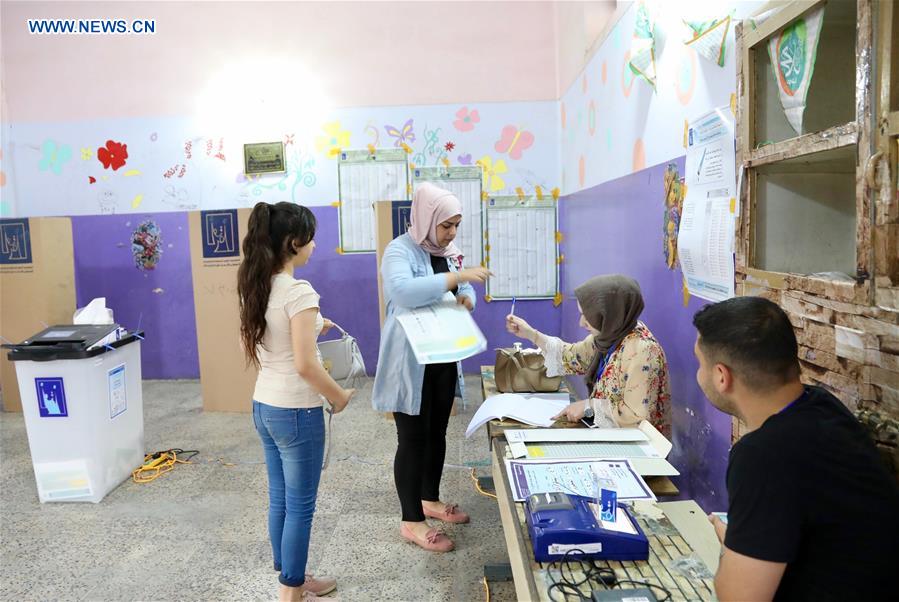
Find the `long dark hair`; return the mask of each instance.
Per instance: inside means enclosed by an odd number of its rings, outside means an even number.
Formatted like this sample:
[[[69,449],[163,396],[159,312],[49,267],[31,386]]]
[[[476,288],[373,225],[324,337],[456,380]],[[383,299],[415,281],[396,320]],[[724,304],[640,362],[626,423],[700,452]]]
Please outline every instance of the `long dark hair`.
[[[248,230],[242,244],[243,258],[238,271],[238,287],[241,338],[248,363],[259,367],[257,346],[261,344],[267,326],[265,315],[272,286],[272,278],[296,252],[293,246],[302,247],[310,243],[315,236],[316,220],[314,215],[307,207],[283,201],[272,205],[260,201],[254,207],[249,219]]]

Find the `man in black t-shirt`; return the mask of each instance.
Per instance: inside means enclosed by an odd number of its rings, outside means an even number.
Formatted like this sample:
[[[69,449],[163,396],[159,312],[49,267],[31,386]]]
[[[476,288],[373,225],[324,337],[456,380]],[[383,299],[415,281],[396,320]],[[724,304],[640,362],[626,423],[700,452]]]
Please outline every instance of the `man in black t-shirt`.
[[[694,350],[700,364],[696,380],[715,408],[742,419],[750,430],[731,450],[726,479],[729,499],[727,525],[710,515],[723,548],[714,588],[720,600],[754,600],[874,601],[899,600],[899,485],[884,465],[866,431],[839,400],[821,388],[801,384],[796,337],[785,313],[775,304],[759,297],[740,297],[705,307],[693,317],[699,334]]]

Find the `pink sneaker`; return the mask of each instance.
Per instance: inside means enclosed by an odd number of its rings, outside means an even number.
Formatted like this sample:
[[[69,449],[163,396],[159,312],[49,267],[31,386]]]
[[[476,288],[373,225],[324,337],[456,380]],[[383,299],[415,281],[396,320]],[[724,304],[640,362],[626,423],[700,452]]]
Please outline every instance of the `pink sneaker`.
[[[448,552],[454,550],[454,545],[452,541],[442,530],[435,528],[431,528],[427,533],[424,539],[418,538],[404,523],[401,527],[401,536],[405,539],[416,544],[426,550],[437,552]]]
[[[323,577],[315,578],[310,572],[305,575],[305,580],[302,586],[303,590],[311,593],[316,596],[323,596],[335,590],[337,586],[336,579],[329,577]]]
[[[445,508],[443,512],[439,512],[430,510],[423,505],[423,509],[425,516],[446,522],[460,524],[468,523],[470,520],[470,516],[459,509],[457,504],[445,504]]]

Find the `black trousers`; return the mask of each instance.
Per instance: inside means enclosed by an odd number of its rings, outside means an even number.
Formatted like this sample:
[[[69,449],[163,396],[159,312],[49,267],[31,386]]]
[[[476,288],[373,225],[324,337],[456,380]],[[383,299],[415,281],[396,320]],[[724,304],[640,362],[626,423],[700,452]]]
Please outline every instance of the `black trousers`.
[[[457,365],[453,363],[426,365],[423,381],[420,414],[415,416],[394,412],[398,438],[398,447],[394,463],[395,482],[401,505],[403,521],[418,522],[425,521],[421,501],[439,501],[439,491],[446,451],[446,431],[455,395],[457,380]]]

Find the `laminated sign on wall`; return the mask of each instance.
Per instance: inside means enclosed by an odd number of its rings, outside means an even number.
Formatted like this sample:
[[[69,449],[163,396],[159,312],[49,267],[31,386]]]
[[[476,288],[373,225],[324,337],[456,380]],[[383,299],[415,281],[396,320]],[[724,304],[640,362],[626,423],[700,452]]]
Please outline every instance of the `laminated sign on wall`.
[[[340,153],[338,163],[338,174],[340,199],[338,208],[340,250],[345,253],[374,252],[376,248],[373,204],[379,201],[407,200],[409,196],[407,157],[405,150],[401,149],[345,151]]]
[[[690,294],[714,302],[734,297],[734,246],[736,200],[734,126],[729,109],[722,107],[705,114],[689,123],[687,151],[685,165],[686,194],[678,231],[677,252]]]
[[[538,299],[553,299],[559,290],[558,279],[557,208],[554,199],[521,198],[510,196],[488,198],[486,214],[486,265],[495,275],[487,281],[487,295],[493,299],[527,298]]]

